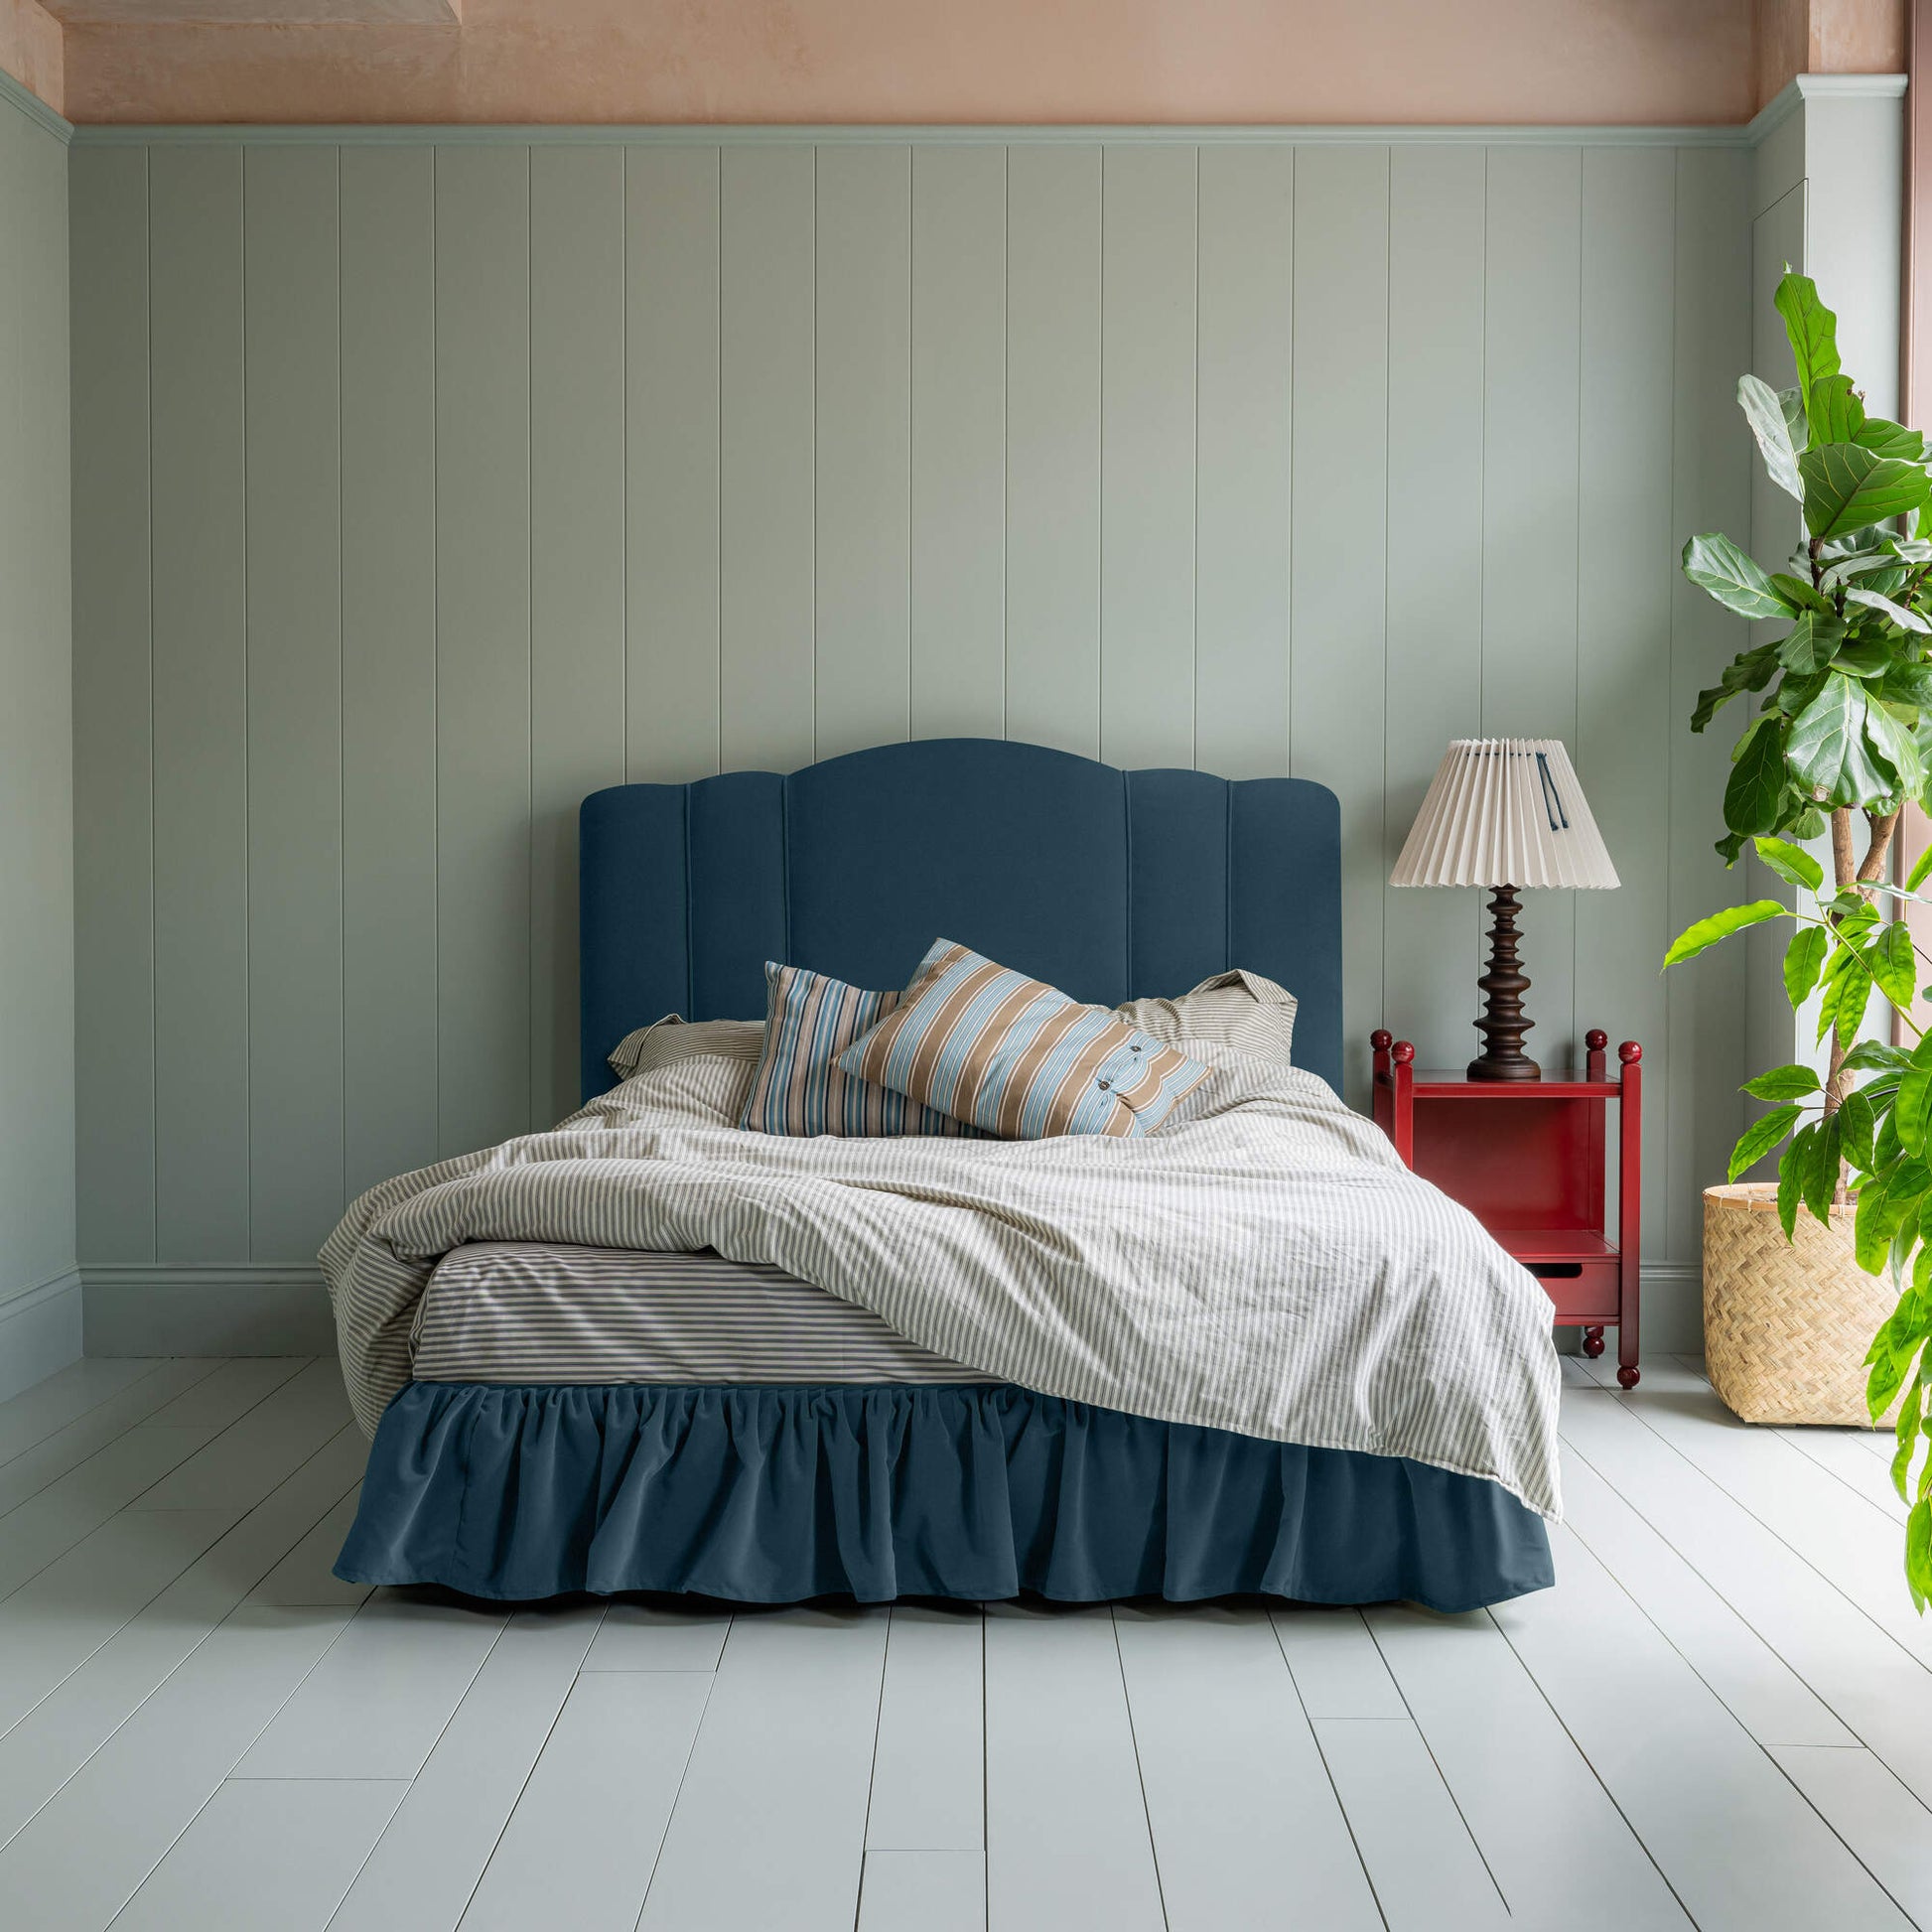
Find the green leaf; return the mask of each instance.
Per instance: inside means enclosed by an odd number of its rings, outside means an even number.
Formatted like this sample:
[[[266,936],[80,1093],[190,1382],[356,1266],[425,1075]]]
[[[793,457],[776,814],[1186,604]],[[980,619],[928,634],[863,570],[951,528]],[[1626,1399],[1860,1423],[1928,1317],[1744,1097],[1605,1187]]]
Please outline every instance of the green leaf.
[[[1908,1050],[1876,1040],[1864,1040],[1853,1049],[1844,1062],[1846,1068],[1853,1071],[1893,1072],[1900,1071],[1911,1063],[1911,1054]]]
[[[1797,1211],[1801,1203],[1810,1169],[1810,1153],[1820,1131],[1815,1123],[1800,1128],[1780,1156],[1777,1204],[1781,1225],[1787,1241],[1794,1237]]]
[[[1786,759],[1794,774],[1805,786],[1821,793],[1832,805],[1858,805],[1886,796],[1891,788],[1873,768],[1864,747],[1864,697],[1857,681],[1836,671],[1829,673],[1821,691],[1794,720],[1786,744]]]
[[[1891,771],[1894,791],[1915,796],[1923,786],[1925,772],[1923,759],[1913,735],[1883,703],[1867,700],[1864,725],[1866,745],[1876,759]]]
[[[1729,829],[1747,834],[1769,833],[1779,822],[1780,808],[1786,785],[1786,769],[1781,729],[1773,718],[1758,719],[1740,748],[1741,753],[1727,782],[1723,803],[1725,822]]]
[[[1877,1274],[1888,1259],[1892,1237],[1908,1210],[1913,1209],[1932,1181],[1924,1163],[1909,1156],[1895,1162],[1861,1186],[1855,1222],[1855,1254],[1860,1265],[1870,1273]]]
[[[1916,612],[1898,604],[1875,590],[1852,584],[1844,591],[1847,600],[1880,613],[1901,628],[1922,633],[1932,632],[1932,623]]]
[[[1932,1592],[1932,1503],[1923,1497],[1913,1506],[1907,1521],[1905,1545],[1905,1574],[1915,1608],[1922,1613]]]
[[[1922,433],[1882,418],[1866,417],[1853,440],[1882,456],[1899,458],[1910,461],[1921,461],[1925,454],[1925,441]]]
[[[1780,838],[1758,837],[1754,843],[1758,857],[1771,870],[1791,883],[1817,892],[1823,885],[1823,872],[1821,864],[1801,847]]]
[[[1686,577],[1733,612],[1751,619],[1790,617],[1796,613],[1773,588],[1768,577],[1756,562],[1721,533],[1691,536],[1684,548],[1681,564]]]
[[[1899,1080],[1893,1111],[1894,1128],[1901,1147],[1906,1153],[1916,1156],[1924,1151],[1928,1130],[1932,1125],[1932,1035],[1928,1035],[1911,1054]]]
[[[1787,271],[1778,284],[1773,304],[1784,322],[1801,388],[1808,397],[1815,384],[1840,371],[1841,362],[1836,341],[1836,316],[1820,302],[1815,283],[1809,277]]]
[[[1801,1110],[1794,1104],[1773,1109],[1748,1127],[1736,1143],[1728,1162],[1728,1179],[1733,1181],[1781,1141],[1801,1117]]]
[[[1834,443],[1811,448],[1798,459],[1806,489],[1805,512],[1807,527],[1814,537],[1835,537],[1924,506],[1929,496],[1926,471],[1917,464],[1879,456],[1856,444]],[[1734,609],[1742,608],[1723,597]],[[1766,615],[1745,611],[1743,615]]]
[[[1784,983],[1789,1003],[1795,1011],[1816,987],[1830,943],[1827,933],[1822,926],[1808,925],[1800,928],[1792,937],[1785,952],[1783,967]]]
[[[1849,376],[1837,373],[1821,377],[1809,386],[1807,397],[1807,413],[1810,426],[1810,442],[1819,446],[1857,441],[1866,421],[1863,404]]]
[[[1819,1092],[1822,1085],[1814,1069],[1799,1063],[1791,1063],[1767,1071],[1748,1080],[1741,1090],[1759,1099],[1770,1101],[1784,1101]]]
[[[1825,589],[1837,588],[1858,577],[1881,571],[1896,571],[1896,552],[1888,545],[1843,558],[1823,571],[1821,583]]]
[[[1769,580],[1773,588],[1789,603],[1797,607],[1834,615],[1836,606],[1806,579],[1784,573],[1772,573]]]
[[[1846,624],[1837,616],[1808,609],[1801,613],[1793,628],[1777,646],[1778,661],[1786,668],[1805,676],[1817,671],[1830,662],[1847,636]]]
[[[1761,690],[1776,672],[1778,644],[1767,643],[1740,654],[1722,674],[1720,685],[1701,692],[1691,723],[1692,732],[1701,733],[1723,705],[1741,692]]]
[[[1870,950],[1869,956],[1873,978],[1888,1000],[1901,1011],[1909,1013],[1917,988],[1916,961],[1911,935],[1905,923],[1897,920],[1886,926]]]
[[[1840,649],[1831,668],[1865,680],[1883,676],[1890,668],[1894,660],[1893,652],[1882,640],[1865,635]]]
[[[1803,1182],[1805,1204],[1816,1220],[1828,1225],[1840,1178],[1842,1132],[1837,1115],[1822,1121],[1808,1147]]]
[[[1777,392],[1757,376],[1748,373],[1738,379],[1737,400],[1746,417],[1772,482],[1801,502],[1805,490],[1797,469],[1797,455],[1802,441],[1794,441],[1793,427]]]
[[[1842,1150],[1846,1159],[1861,1170],[1869,1169],[1871,1163],[1876,1121],[1872,1100],[1866,1091],[1855,1088],[1845,1095],[1839,1111],[1833,1118],[1840,1131]]]
[[[1664,963],[1666,967],[1694,957],[1711,946],[1740,930],[1772,918],[1789,915],[1789,908],[1775,899],[1761,899],[1744,904],[1727,907],[1688,926],[1670,948]]]
[[[1932,873],[1932,842],[1928,842],[1927,846],[1912,866],[1904,883],[1907,891],[1917,891]]]

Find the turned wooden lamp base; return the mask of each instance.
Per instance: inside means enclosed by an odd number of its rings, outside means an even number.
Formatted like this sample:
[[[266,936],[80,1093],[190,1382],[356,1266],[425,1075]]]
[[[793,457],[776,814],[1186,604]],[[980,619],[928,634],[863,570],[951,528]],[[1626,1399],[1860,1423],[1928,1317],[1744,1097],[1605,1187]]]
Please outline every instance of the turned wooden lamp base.
[[[1523,1051],[1524,1036],[1534,1024],[1523,1012],[1523,997],[1532,983],[1521,971],[1518,958],[1517,888],[1505,885],[1493,888],[1491,902],[1490,954],[1487,971],[1477,981],[1485,996],[1484,1014],[1474,1024],[1485,1039],[1483,1051],[1466,1066],[1467,1077],[1473,1080],[1538,1081],[1543,1077],[1541,1067]]]

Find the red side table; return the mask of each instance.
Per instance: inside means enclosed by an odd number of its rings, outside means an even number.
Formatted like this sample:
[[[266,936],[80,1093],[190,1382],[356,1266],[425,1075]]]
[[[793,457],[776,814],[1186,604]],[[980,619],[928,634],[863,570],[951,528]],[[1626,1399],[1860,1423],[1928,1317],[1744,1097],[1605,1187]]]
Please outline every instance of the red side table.
[[[1554,1306],[1556,1323],[1583,1326],[1585,1353],[1600,1356],[1605,1326],[1618,1328],[1618,1382],[1627,1390],[1638,1383],[1642,1047],[1632,1040],[1618,1046],[1618,1077],[1605,1072],[1606,1033],[1588,1032],[1585,1074],[1530,1081],[1473,1081],[1459,1071],[1417,1071],[1414,1045],[1378,1029],[1370,1037],[1374,1055],[1373,1114],[1406,1164],[1473,1212],[1498,1243],[1541,1280]],[[1618,1169],[1617,1240],[1608,1239],[1605,1214],[1607,1111],[1617,1105]]]

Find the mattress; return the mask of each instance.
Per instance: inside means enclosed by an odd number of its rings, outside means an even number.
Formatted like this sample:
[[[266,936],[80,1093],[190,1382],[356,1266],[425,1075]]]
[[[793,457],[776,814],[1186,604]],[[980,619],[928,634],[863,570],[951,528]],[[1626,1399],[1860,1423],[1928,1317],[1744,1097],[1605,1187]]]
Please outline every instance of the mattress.
[[[993,1384],[1000,1380],[916,1346],[872,1312],[767,1265],[729,1261],[709,1250],[688,1255],[515,1241],[461,1245],[438,1263],[420,1303],[413,1344],[413,1378],[425,1382],[521,1384],[711,1383]]]

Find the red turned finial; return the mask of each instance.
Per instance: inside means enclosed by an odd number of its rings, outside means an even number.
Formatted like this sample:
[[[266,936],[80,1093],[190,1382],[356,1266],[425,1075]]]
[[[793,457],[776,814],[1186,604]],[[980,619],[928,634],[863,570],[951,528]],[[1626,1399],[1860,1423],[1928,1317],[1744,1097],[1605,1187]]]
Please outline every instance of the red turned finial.
[[[1393,1057],[1396,1063],[1407,1065],[1414,1061],[1416,1053],[1415,1045],[1411,1041],[1403,1040],[1395,1043],[1393,1050]]]
[[[1618,1046],[1619,1061],[1627,1065],[1641,1062],[1643,1048],[1638,1042],[1626,1040]]]
[[[1590,1052],[1599,1052],[1605,1049],[1608,1043],[1607,1035],[1603,1030],[1591,1029],[1586,1034],[1586,1045]]]
[[[1371,1035],[1371,1047],[1378,1052],[1386,1051],[1393,1042],[1393,1035],[1387,1029],[1377,1029]]]

